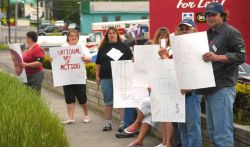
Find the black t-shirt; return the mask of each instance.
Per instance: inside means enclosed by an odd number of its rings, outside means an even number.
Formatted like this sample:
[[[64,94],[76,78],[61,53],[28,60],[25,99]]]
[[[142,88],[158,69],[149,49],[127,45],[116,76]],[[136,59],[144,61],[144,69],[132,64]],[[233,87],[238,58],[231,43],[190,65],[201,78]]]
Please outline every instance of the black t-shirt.
[[[131,60],[133,56],[132,52],[129,47],[125,44],[121,42],[117,42],[115,43],[109,43],[105,45],[103,46],[105,47],[100,48],[97,55],[96,64],[99,64],[100,66],[100,79],[110,79],[112,78],[111,61],[115,61],[106,54],[113,48],[117,49],[118,50],[123,53],[119,60]]]

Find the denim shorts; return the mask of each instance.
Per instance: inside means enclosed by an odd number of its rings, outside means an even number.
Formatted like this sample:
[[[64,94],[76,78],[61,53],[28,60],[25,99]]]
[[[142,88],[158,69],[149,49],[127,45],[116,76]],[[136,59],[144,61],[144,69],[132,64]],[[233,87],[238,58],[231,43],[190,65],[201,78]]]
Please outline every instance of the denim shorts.
[[[112,106],[113,104],[113,84],[112,79],[101,79],[101,86],[103,95],[104,103],[106,106]]]

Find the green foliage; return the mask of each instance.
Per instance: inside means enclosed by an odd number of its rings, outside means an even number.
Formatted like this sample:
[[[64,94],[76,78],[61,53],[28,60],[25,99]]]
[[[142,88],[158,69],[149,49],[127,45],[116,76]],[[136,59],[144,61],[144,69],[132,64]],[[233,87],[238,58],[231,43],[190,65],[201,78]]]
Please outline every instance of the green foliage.
[[[46,69],[51,69],[50,56],[49,55],[45,55],[44,60],[43,67]]]
[[[246,125],[250,125],[250,85],[249,85],[238,83],[236,87],[237,93],[237,95],[234,104],[234,112],[235,116],[234,117],[234,121],[239,124]]]
[[[46,104],[40,95],[39,97],[35,91],[25,86],[21,83],[15,78],[8,75],[4,73],[0,72],[0,82],[1,80],[0,89],[0,106],[1,110],[0,117],[0,147],[34,147],[32,146],[40,147],[69,147],[66,137],[63,126],[61,125],[60,121],[56,115],[50,111]]]
[[[86,66],[87,74],[88,79],[92,80],[96,78],[96,64],[92,62],[85,65]]]
[[[8,50],[9,48],[10,47],[6,44],[0,44],[0,50]]]
[[[58,30],[54,30],[52,34],[49,34],[49,36],[62,36],[62,33]]]

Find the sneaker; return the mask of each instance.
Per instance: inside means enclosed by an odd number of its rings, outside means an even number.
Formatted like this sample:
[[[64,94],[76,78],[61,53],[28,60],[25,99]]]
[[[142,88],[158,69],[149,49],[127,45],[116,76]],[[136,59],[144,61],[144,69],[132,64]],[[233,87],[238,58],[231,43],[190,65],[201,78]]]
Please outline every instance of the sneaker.
[[[161,143],[158,145],[154,147],[167,147]]]
[[[83,122],[86,123],[90,122],[90,120],[89,116],[85,116]]]
[[[72,119],[68,119],[60,123],[65,124],[71,124],[75,122],[76,121]]]
[[[123,132],[125,128],[125,124],[123,123],[121,123],[119,127],[118,132],[122,133]]]
[[[103,131],[111,131],[112,129],[112,127],[110,123],[106,122],[103,128]]]

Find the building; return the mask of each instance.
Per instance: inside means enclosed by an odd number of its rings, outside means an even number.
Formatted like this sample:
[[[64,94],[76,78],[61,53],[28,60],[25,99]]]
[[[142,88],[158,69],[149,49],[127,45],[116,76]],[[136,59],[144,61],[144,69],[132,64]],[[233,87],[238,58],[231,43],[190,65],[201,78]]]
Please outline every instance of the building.
[[[185,17],[189,17],[194,20],[196,24],[199,31],[203,31],[207,30],[208,26],[206,22],[205,18],[203,14],[205,11],[205,6],[209,3],[216,0],[197,0],[198,1],[190,0],[150,0],[150,36],[153,37],[154,32],[160,27],[167,27],[172,33],[177,26],[181,19]],[[228,22],[238,29],[242,34],[245,42],[247,54],[247,63],[250,64],[250,48],[249,50],[250,44],[250,31],[249,27],[250,25],[249,8],[250,4],[249,0],[243,0],[239,1],[231,0],[218,0],[216,1],[223,4],[226,11],[229,12],[229,17]]]
[[[81,25],[81,33],[84,34],[88,34],[92,32],[92,26],[91,28],[92,23],[99,22],[107,22],[118,21],[133,20],[148,19],[149,15],[149,2],[142,2],[82,2],[80,6],[81,6],[81,21],[80,19]]]

